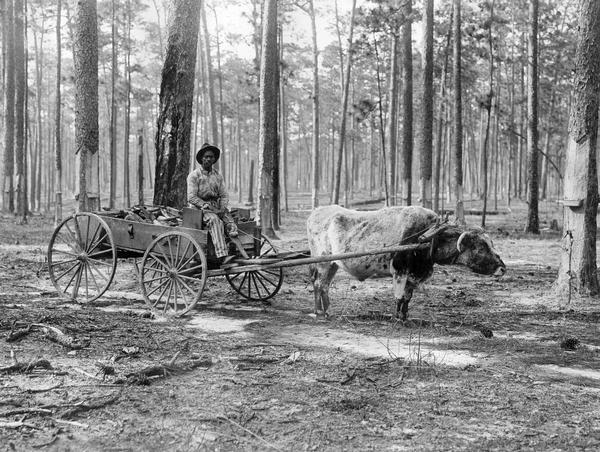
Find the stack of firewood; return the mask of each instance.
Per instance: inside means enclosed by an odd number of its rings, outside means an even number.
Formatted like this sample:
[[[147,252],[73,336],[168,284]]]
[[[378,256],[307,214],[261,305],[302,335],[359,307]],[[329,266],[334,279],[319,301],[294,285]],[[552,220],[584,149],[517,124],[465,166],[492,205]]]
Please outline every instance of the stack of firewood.
[[[180,226],[182,223],[182,213],[180,210],[166,206],[144,206],[138,205],[125,210],[109,210],[102,212],[102,215],[138,222],[164,225],[167,226]]]

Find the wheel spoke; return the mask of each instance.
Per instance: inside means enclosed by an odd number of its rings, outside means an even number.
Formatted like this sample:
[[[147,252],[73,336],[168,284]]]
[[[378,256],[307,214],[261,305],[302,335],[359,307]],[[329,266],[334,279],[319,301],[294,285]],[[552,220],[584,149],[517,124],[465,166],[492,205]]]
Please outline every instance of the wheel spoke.
[[[80,286],[81,284],[83,269],[85,268],[85,264],[82,263],[79,267],[77,271],[77,277],[75,283],[73,287],[72,296],[73,300],[76,300],[78,295]]]
[[[256,279],[256,273],[254,272],[252,272],[252,278],[253,284],[255,288],[257,296],[260,300],[261,296],[261,293],[257,284]]]
[[[192,296],[196,294],[198,292],[192,288],[180,277],[179,279],[178,279],[180,283],[184,286],[185,286]],[[197,281],[196,279],[195,281]]]
[[[100,286],[97,281],[94,275],[92,270],[92,266],[90,266],[89,269],[90,276],[94,283],[98,292],[101,292],[101,290]]]
[[[109,279],[107,278],[105,274],[102,273],[102,271],[94,266],[91,266],[90,264],[90,270],[95,270],[100,277],[102,277],[106,283],[107,284],[109,283]]]
[[[157,276],[159,277],[155,277],[148,279],[143,280],[147,283],[151,283],[155,281],[162,280],[163,280],[169,277],[167,276]]]
[[[170,267],[168,260],[162,259],[159,255],[155,253],[151,253],[151,257],[160,265],[165,268],[166,268]],[[164,257],[164,253],[162,253],[163,255]]]
[[[262,285],[262,280],[265,280],[270,284],[275,287],[278,285],[264,275],[261,271],[259,271],[257,272],[256,273],[258,277],[259,275],[260,279]],[[263,285],[267,291],[269,290],[264,285],[264,284]]]
[[[97,265],[112,267],[113,265],[114,264],[105,261],[94,259],[88,257],[88,261],[93,263]]]
[[[170,287],[169,282],[170,280],[167,279],[161,286],[164,285],[164,288],[154,303],[154,306],[156,306],[160,301],[168,288]]]
[[[90,298],[89,297],[89,291],[88,272],[88,265],[84,265],[84,275],[85,285],[86,299]]]
[[[176,284],[177,288],[179,288],[184,305],[186,309],[188,308],[189,304],[188,300],[184,292],[183,288],[180,288],[179,283],[180,283],[183,285],[185,285],[183,281],[176,280]]]
[[[112,253],[113,250],[111,249],[108,249],[100,251],[90,254],[88,254],[88,258],[94,258],[99,256],[104,255],[108,253]]]
[[[53,249],[52,252],[55,253],[59,253],[64,254],[70,256],[77,257],[78,255],[78,254],[71,252],[58,249]]]
[[[92,242],[89,243],[91,244],[87,247],[86,252],[91,253],[96,247],[102,243],[107,236],[106,230],[102,232],[104,233]]]
[[[193,267],[191,267],[182,271],[181,270],[181,274],[188,275],[188,274],[192,274],[197,270],[202,270],[203,267],[205,267],[201,264]]]
[[[166,312],[167,308],[169,304],[171,297],[173,282],[171,278],[168,283],[169,285],[169,289],[168,293],[167,298],[163,306],[163,312],[167,313]]]
[[[77,241],[82,251],[86,249],[85,244],[82,237],[79,223],[78,218],[76,215],[74,218],[75,230]]]
[[[73,245],[80,245],[77,239],[75,234],[71,229],[68,223],[65,223],[64,226],[69,236],[71,248],[78,252],[84,251],[80,248],[78,251]]]
[[[168,279],[169,278],[163,278],[167,281],[164,281],[158,284],[155,288],[145,294],[149,296],[153,294],[164,285],[168,282]],[[159,296],[159,300],[162,295],[162,292],[161,295]],[[164,294],[164,291],[163,292]]]
[[[195,252],[191,254],[191,256],[184,261],[185,257],[187,254],[192,243],[188,241],[185,250],[182,255],[182,260],[180,265],[176,266],[177,270],[179,270],[183,268],[190,262],[191,262],[195,254]]]
[[[255,275],[256,280],[258,281],[267,293],[268,295],[269,291],[269,288],[264,284],[263,280],[265,280],[270,284],[273,286],[275,286],[275,284],[271,281],[264,277],[265,276],[259,273],[261,272],[257,272]]]
[[[55,280],[58,281],[64,276],[72,270],[78,265],[78,261],[74,261],[76,262],[69,268],[61,273],[59,276],[55,277]],[[53,264],[53,268],[55,265],[55,264]],[[60,265],[61,264],[56,264],[58,265]]]

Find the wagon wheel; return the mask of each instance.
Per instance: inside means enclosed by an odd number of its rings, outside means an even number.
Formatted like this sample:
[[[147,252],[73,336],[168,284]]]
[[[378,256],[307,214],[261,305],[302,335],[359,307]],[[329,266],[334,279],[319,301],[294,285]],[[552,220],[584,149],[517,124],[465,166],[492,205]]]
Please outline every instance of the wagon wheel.
[[[226,278],[233,289],[248,300],[259,301],[265,301],[277,294],[281,287],[283,280],[283,270],[280,266],[279,268],[274,268],[255,270],[234,274],[225,274]],[[260,236],[260,246],[254,259],[250,260],[244,260],[244,264],[251,262],[258,264],[270,262],[271,263],[277,261],[277,252],[274,246],[262,233]]]
[[[177,231],[164,233],[151,242],[142,259],[139,276],[140,286],[145,300],[152,310],[164,314],[178,316],[185,314],[193,308],[201,297],[206,283],[207,265],[205,253],[196,240],[186,233]]]
[[[58,225],[50,240],[48,248],[48,267],[50,279],[57,290],[64,298],[85,302],[89,302],[97,299],[108,289],[114,277],[117,261],[117,252],[111,231],[105,221],[97,215],[90,213],[77,213],[67,218]]]

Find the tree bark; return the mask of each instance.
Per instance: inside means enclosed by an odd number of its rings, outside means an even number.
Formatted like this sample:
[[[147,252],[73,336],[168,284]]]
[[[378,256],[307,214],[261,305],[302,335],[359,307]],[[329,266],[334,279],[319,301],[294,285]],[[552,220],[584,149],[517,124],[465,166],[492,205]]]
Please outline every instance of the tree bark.
[[[570,112],[568,141],[565,167],[564,190],[565,205],[563,230],[566,244],[562,251],[558,275],[555,287],[560,294],[571,293],[571,289],[582,295],[598,295],[600,291],[596,259],[596,237],[598,202],[597,158],[598,118],[600,82],[600,2],[593,0],[579,0],[579,34],[576,52],[573,99]]]
[[[313,81],[312,104],[313,125],[312,142],[312,165],[313,169],[312,180],[312,189],[311,204],[313,210],[319,205],[319,188],[320,167],[319,144],[319,136],[320,132],[319,121],[319,76],[318,63],[319,51],[317,45],[317,33],[316,20],[313,0],[308,0],[309,14],[311,22],[311,28],[313,52]]]
[[[137,166],[138,192],[138,205],[144,205],[144,167],[144,131],[141,127],[138,132],[138,143]]]
[[[413,80],[412,47],[412,11],[411,0],[406,3],[406,15],[407,19],[403,27],[403,34],[402,38],[403,44],[403,130],[402,156],[403,160],[402,173],[402,179],[403,185],[402,190],[403,204],[407,206],[412,204],[412,174],[413,150],[414,146],[413,141]]]
[[[399,30],[393,30],[391,37],[389,90],[388,97],[388,112],[386,133],[389,151],[388,156],[388,162],[389,174],[387,183],[389,188],[389,199],[386,204],[392,206],[397,204],[397,176],[396,172],[398,149],[397,140],[398,130],[398,100],[399,78],[399,46],[400,48]]]
[[[461,0],[454,0],[454,44],[453,65],[454,87],[454,140],[453,145],[455,165],[454,170],[455,195],[456,199],[455,215],[458,222],[463,224],[465,223],[463,197],[463,174],[462,161],[463,147],[462,108],[461,47]]]
[[[117,160],[117,152],[116,148],[117,134],[117,113],[116,90],[117,68],[117,30],[116,9],[115,0],[111,0],[111,12],[112,16],[111,27],[111,87],[110,110],[110,121],[109,132],[110,152],[109,199],[109,209],[115,209],[116,205]]]
[[[214,143],[217,147],[219,142],[219,137],[217,116],[215,96],[214,79],[212,64],[212,60],[210,48],[210,37],[207,24],[206,15],[206,0],[201,0],[201,15],[203,35],[205,66],[208,94],[208,102],[210,117],[210,133],[211,131],[210,143]],[[223,148],[222,150],[218,165],[219,169],[225,179],[225,153]]]
[[[489,142],[491,113],[494,100],[493,82],[494,70],[493,37],[492,39],[492,26],[494,18],[494,0],[492,0],[490,7],[490,12],[488,28],[488,49],[490,61],[489,68],[488,92],[484,107],[486,111],[485,133],[481,151],[482,159],[483,193],[483,205],[481,223],[482,228],[485,228],[486,215],[487,211],[488,193],[489,180],[488,173]]]
[[[186,188],[186,180],[190,167],[190,143],[194,79],[199,23],[199,4],[194,0],[175,0],[171,14],[166,56],[162,71],[159,114],[155,141],[156,155],[156,171],[153,204],[181,208],[185,205],[187,197]]]
[[[344,149],[345,139],[347,109],[349,92],[350,75],[352,64],[353,40],[354,22],[356,6],[356,0],[353,0],[351,13],[349,39],[348,50],[348,54],[346,63],[344,88],[342,96],[341,124],[340,129],[340,135],[337,158],[335,176],[333,195],[333,204],[339,204],[339,197],[341,177],[341,172]]]
[[[27,203],[25,175],[25,161],[26,157],[25,136],[25,96],[26,84],[25,61],[24,30],[24,15],[23,10],[24,6],[23,1],[17,1],[14,5],[14,17],[15,21],[14,36],[15,68],[15,151],[16,173],[17,214],[21,221],[26,222]]]
[[[127,7],[127,16],[126,25],[127,29],[126,36],[126,42],[125,73],[126,79],[125,102],[124,146],[123,163],[123,206],[128,209],[131,205],[130,178],[130,146],[129,142],[130,136],[130,124],[131,102],[131,72],[130,65],[131,43],[131,0],[127,0],[126,9]]]
[[[454,17],[452,12],[451,14],[448,31],[446,38],[446,46],[444,52],[444,61],[440,84],[440,89],[437,130],[436,136],[435,157],[436,161],[435,168],[435,173],[433,177],[433,190],[434,194],[432,207],[434,211],[439,212],[440,202],[440,186],[441,188],[443,197],[443,183],[441,179],[441,174],[443,169],[442,158],[443,148],[442,144],[444,140],[445,131],[444,126],[446,119],[446,83],[448,68],[449,53],[451,42],[452,32],[452,28]]]
[[[77,4],[74,51],[75,81],[75,139],[77,151],[80,157],[79,202],[79,211],[99,210],[98,193],[89,189],[97,189],[97,163],[99,142],[98,119],[98,50],[97,7],[96,0],[79,0]],[[57,152],[61,148],[57,147]]]
[[[539,234],[538,199],[539,201],[538,162],[538,143],[539,139],[538,122],[538,16],[539,0],[531,0],[529,6],[529,22],[530,26],[529,33],[528,58],[527,97],[528,116],[527,125],[528,183],[528,191],[527,195],[528,203],[528,209],[527,224],[525,230],[530,233]]]
[[[278,145],[277,140],[277,109],[278,99],[277,68],[278,62],[277,39],[277,0],[266,0],[263,15],[263,25],[262,48],[259,95],[260,99],[259,146],[259,182],[258,187],[259,199],[257,215],[258,223],[263,233],[268,237],[275,237],[272,220],[273,186],[273,176],[274,166],[279,163],[274,161],[275,149]]]
[[[15,32],[14,21],[14,13],[13,0],[6,0],[6,13],[4,23],[4,35],[6,43],[6,65],[4,107],[5,112],[4,121],[4,161],[3,184],[3,208],[5,211],[14,212],[14,144],[15,122],[15,51],[14,36]]]
[[[420,192],[421,204],[425,207],[430,209],[432,206],[432,170],[433,148],[433,5],[433,0],[426,0],[425,7],[425,38],[424,59],[423,82],[423,96],[422,100],[423,116],[421,123],[420,146]]]

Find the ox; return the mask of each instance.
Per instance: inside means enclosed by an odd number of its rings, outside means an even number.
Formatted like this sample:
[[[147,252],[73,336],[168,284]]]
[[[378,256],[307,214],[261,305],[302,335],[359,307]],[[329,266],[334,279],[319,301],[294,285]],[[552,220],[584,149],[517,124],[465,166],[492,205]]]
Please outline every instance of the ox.
[[[505,271],[505,265],[493,247],[491,240],[482,229],[465,228],[449,223],[440,223],[439,217],[431,210],[416,206],[384,208],[376,211],[354,211],[335,205],[314,209],[307,221],[308,240],[312,256],[322,256],[382,249],[388,247],[429,241],[431,246],[421,249],[385,254],[379,254],[314,264],[309,269],[314,288],[315,314],[326,316],[330,302],[328,291],[333,278],[339,266],[360,281],[370,277],[393,276],[394,296],[396,300],[396,316],[402,315],[402,320],[406,320],[409,302],[415,288],[432,276],[434,263],[463,265],[480,274],[502,276]]]

